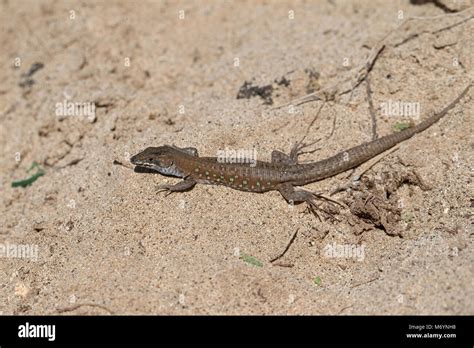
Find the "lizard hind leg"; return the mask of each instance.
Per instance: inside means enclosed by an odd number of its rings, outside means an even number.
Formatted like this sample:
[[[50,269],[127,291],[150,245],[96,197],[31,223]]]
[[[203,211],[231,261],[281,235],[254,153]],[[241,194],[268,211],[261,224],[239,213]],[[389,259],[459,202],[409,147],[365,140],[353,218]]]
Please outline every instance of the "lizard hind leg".
[[[312,150],[304,151],[303,150],[319,142],[322,139],[318,139],[315,141],[310,143],[296,142],[291,149],[289,157],[296,163],[298,163],[298,159],[300,155],[307,154],[311,154],[319,150],[320,150],[320,148],[316,148]]]
[[[296,161],[286,154],[277,150],[273,150],[271,154],[271,161],[273,164],[288,165],[296,165],[297,163],[297,158]]]
[[[304,154],[317,152],[316,151],[320,149],[318,148],[308,151],[303,151],[303,149],[307,148],[317,143],[320,139],[316,141],[311,143],[306,143],[298,142],[294,144],[291,150],[289,155],[277,150],[274,150],[271,155],[271,162],[275,164],[290,165],[297,165],[299,156]]]
[[[308,210],[315,215],[321,222],[322,220],[319,212],[323,212],[333,220],[338,220],[333,213],[325,209],[319,204],[316,202],[319,200],[323,200],[343,206],[343,204],[333,199],[311,191],[301,190],[295,191],[293,186],[290,184],[283,184],[278,187],[278,190],[288,203],[293,203],[297,204],[305,202],[307,205]]]

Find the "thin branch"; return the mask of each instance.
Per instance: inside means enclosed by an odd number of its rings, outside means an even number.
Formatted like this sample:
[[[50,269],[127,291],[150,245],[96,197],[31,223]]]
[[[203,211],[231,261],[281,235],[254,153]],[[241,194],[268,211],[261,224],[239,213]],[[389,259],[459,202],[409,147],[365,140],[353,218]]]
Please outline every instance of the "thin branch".
[[[378,138],[377,134],[377,130],[376,117],[375,111],[372,98],[372,93],[370,85],[369,76],[367,75],[365,80],[366,82],[367,99],[369,108],[369,112],[371,117],[372,129],[372,140],[376,140]]]
[[[462,11],[429,17],[412,17],[408,18],[402,22],[395,28],[388,32],[372,49],[364,65],[359,68],[354,83],[351,83],[351,87],[340,92],[340,85],[354,79],[350,78],[344,80],[344,81],[336,83],[320,90],[275,107],[272,109],[278,109],[285,106],[292,105],[297,106],[308,102],[320,100],[328,101],[334,99],[335,96],[339,96],[354,91],[371,71],[375,63],[385,46],[384,43],[390,35],[397,31],[411,21],[426,20],[434,20],[442,18],[458,16],[474,9],[473,6]],[[436,30],[430,31],[424,31],[411,34],[400,42],[392,46],[397,47],[419,36],[423,33],[428,33],[435,34],[452,28],[468,21],[474,17],[474,15],[470,15],[462,20]]]
[[[272,263],[276,261],[285,255],[286,251],[287,252],[294,241],[296,237],[299,230],[299,227],[292,236],[287,244],[287,245],[281,254],[280,254],[274,258],[269,261]]]

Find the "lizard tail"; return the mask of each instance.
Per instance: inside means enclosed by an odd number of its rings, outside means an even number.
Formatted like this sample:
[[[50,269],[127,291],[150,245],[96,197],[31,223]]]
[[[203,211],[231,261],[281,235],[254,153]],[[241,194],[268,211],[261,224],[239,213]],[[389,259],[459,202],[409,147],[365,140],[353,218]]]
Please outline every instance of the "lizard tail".
[[[415,132],[415,134],[421,132],[425,130],[442,118],[450,110],[466,95],[470,88],[472,84],[470,83],[456,99],[454,100],[442,110],[439,112],[423,121],[414,127],[412,128]]]
[[[408,139],[417,134],[422,132],[434,124],[438,121],[450,111],[467,93],[471,86],[471,82],[462,92],[459,96],[443,109],[440,111],[429,117],[415,126],[404,130],[400,132],[388,135],[381,138],[368,143],[366,144],[368,145],[373,143],[376,144],[379,142],[381,146],[376,147],[376,155],[385,151],[389,149],[399,143]]]
[[[325,160],[318,162],[304,165],[307,169],[303,179],[307,182],[314,182],[340,173],[357,166],[400,143],[425,130],[435,123],[440,119],[460,101],[467,93],[471,86],[471,82],[460,95],[442,110],[413,127],[404,130],[400,132],[388,135],[367,143],[351,148]]]

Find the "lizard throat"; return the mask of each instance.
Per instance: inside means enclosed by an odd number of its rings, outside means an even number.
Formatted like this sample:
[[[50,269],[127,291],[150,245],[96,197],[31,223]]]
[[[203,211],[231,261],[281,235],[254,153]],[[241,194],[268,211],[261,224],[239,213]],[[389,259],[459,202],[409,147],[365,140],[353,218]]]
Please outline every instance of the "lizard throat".
[[[162,167],[154,165],[153,164],[150,168],[164,175],[169,175],[177,177],[184,177],[184,174],[174,166],[166,167]]]

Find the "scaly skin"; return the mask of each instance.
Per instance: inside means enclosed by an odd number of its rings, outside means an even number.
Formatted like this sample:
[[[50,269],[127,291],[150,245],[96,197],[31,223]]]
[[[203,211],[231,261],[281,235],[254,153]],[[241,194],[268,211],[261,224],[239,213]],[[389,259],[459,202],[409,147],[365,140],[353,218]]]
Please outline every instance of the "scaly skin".
[[[305,145],[296,144],[289,155],[273,150],[271,162],[257,161],[253,167],[247,163],[220,163],[216,157],[199,157],[196,148],[180,148],[172,146],[149,147],[131,158],[131,162],[135,165],[153,169],[165,175],[171,175],[185,179],[176,185],[164,185],[159,188],[169,192],[185,191],[193,187],[196,183],[222,185],[239,190],[260,193],[277,189],[287,201],[296,203],[306,202],[311,210],[316,214],[317,207],[315,200],[322,197],[312,192],[301,190],[295,192],[294,187],[304,185],[330,177],[355,167],[367,161],[381,153],[423,131],[435,123],[445,115],[466,95],[471,85],[470,83],[457,98],[442,110],[413,127],[404,130],[349,149],[327,159],[321,161],[305,164],[299,164],[297,160],[301,150]]]

